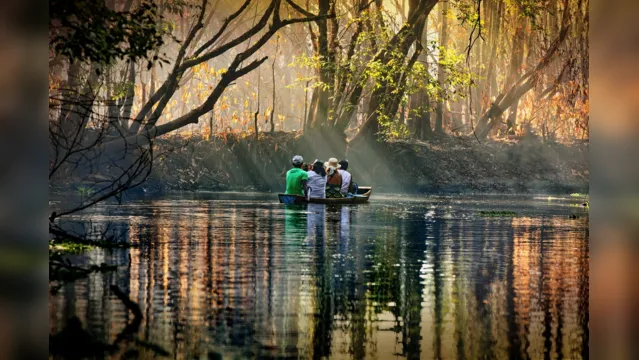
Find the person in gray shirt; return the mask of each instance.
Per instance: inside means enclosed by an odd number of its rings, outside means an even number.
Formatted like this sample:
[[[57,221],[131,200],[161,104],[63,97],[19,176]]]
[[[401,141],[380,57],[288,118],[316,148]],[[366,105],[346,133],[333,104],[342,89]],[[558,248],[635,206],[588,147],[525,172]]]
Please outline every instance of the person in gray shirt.
[[[339,163],[340,167],[338,171],[342,177],[342,183],[340,191],[345,197],[347,194],[352,192],[352,178],[351,173],[347,171],[348,167],[348,161],[346,160],[340,160]]]
[[[308,176],[307,185],[309,193],[308,198],[315,198],[326,199],[326,172],[324,168],[324,163],[319,160],[315,160],[312,166],[312,169],[308,171]]]

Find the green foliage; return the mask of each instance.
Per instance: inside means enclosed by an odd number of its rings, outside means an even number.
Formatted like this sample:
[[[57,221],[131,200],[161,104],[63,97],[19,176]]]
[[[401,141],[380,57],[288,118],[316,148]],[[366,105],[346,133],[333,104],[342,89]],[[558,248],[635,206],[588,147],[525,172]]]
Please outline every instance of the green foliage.
[[[455,100],[466,97],[468,86],[473,83],[478,76],[470,71],[464,66],[465,58],[465,54],[457,53],[454,49],[438,46],[436,42],[431,42],[430,47],[439,51],[439,61],[438,65],[442,66],[445,75],[442,83],[431,74],[435,71],[434,67],[429,69],[423,62],[417,62],[413,67],[409,75],[409,79],[406,93],[410,95],[420,91],[425,91],[431,99],[440,99]]]
[[[124,82],[114,83],[110,100],[118,100],[125,97],[127,93],[131,88],[135,86],[135,82],[122,81]]]
[[[322,60],[320,56],[308,56],[303,53],[298,56],[293,56],[293,60],[287,65],[289,67],[303,69],[319,69],[322,65]],[[324,83],[320,82],[316,72],[311,75],[306,77],[301,76],[298,72],[298,75],[295,79],[294,83],[286,85],[286,88],[305,87],[307,82],[313,82],[310,86],[312,88],[320,87],[318,88],[328,89],[329,85]]]
[[[388,116],[381,111],[378,110],[379,116],[378,120],[380,125],[380,131],[382,139],[387,140],[408,139],[410,136],[410,132],[407,126],[401,122],[397,121],[397,118],[390,119]]]
[[[49,252],[66,253],[81,253],[85,251],[93,248],[93,246],[91,245],[75,242],[68,240],[50,240],[49,245]]]
[[[70,61],[88,61],[103,64],[109,64],[116,60],[125,58],[133,60],[140,58],[148,58],[150,51],[159,48],[163,43],[164,30],[159,24],[162,18],[158,13],[156,4],[144,0],[135,10],[127,12],[118,12],[107,7],[103,1],[85,0],[50,0],[49,8],[50,47],[55,54],[68,57]],[[152,60],[167,61],[156,56]]]
[[[80,185],[82,186],[78,186],[76,190],[78,194],[79,195],[83,197],[90,197],[93,193],[93,189],[90,187],[84,186]]]
[[[439,48],[440,55],[439,60],[439,65],[443,67],[445,75],[445,80],[444,84],[447,90],[440,89],[439,97],[440,96],[447,99],[454,99],[456,96],[465,97],[465,91],[477,76],[467,70],[468,69],[464,66],[465,58],[465,54],[455,52],[454,48],[447,48],[441,45]]]
[[[536,17],[544,11],[545,11],[548,5],[546,1],[530,0],[511,0],[506,2],[512,6],[518,9],[520,13],[523,17],[530,19],[532,25],[536,28]]]
[[[571,207],[584,208],[584,209],[589,211],[589,201],[586,201],[586,202],[578,204],[570,204]]]
[[[409,96],[420,91],[425,91],[431,99],[454,99],[458,97],[465,97],[468,86],[472,83],[474,75],[468,71],[464,64],[465,58],[463,54],[458,54],[454,50],[439,46],[438,48],[440,61],[438,65],[442,67],[445,75],[442,84],[430,74],[435,69],[429,69],[423,62],[417,62],[410,68],[408,62],[398,48],[391,53],[387,62],[375,61],[369,62],[366,69],[366,77],[372,84],[373,89],[377,90],[383,88],[390,89],[385,94],[381,106],[377,109],[382,138],[387,140],[394,139],[405,139],[410,137],[410,132],[405,124],[398,121],[400,118],[399,114],[389,115],[385,113],[385,104],[389,104],[399,97],[401,105],[407,103]],[[398,83],[399,78],[397,74],[403,74],[407,79],[405,86]],[[412,111],[420,111],[424,109],[412,109]]]
[[[479,27],[483,26],[483,21],[479,22],[480,16],[477,11],[477,0],[472,1],[462,0],[452,0],[450,3],[455,10],[456,8],[456,16],[461,25],[467,24],[471,28],[476,26]]]

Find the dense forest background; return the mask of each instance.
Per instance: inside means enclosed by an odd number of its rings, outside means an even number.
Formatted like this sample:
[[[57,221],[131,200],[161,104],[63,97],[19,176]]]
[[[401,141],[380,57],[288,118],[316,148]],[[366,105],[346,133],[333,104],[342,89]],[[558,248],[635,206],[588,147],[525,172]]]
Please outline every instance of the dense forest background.
[[[589,127],[588,56],[588,0],[331,0],[211,1],[180,0],[170,1],[110,0],[102,1],[57,0],[50,3],[49,114],[51,188],[72,191],[79,195],[76,202],[57,212],[57,216],[82,209],[132,188],[154,191],[162,189],[220,189],[240,186],[270,189],[280,188],[291,156],[300,152],[309,162],[315,158],[348,158],[359,181],[396,190],[474,189],[483,190],[540,189],[547,185],[587,189],[587,144]]]

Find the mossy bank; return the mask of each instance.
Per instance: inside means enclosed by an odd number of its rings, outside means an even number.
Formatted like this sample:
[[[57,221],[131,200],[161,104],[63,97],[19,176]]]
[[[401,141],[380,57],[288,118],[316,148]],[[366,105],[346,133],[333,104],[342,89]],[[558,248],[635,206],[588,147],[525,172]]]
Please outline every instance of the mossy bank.
[[[309,162],[317,158],[325,160],[330,157],[347,158],[350,163],[350,169],[357,183],[374,186],[377,191],[416,193],[447,192],[514,192],[587,193],[589,180],[588,158],[589,148],[587,143],[563,144],[542,141],[538,138],[525,138],[514,141],[499,141],[479,142],[471,137],[446,137],[425,142],[381,142],[361,147],[347,148],[346,155],[332,154],[327,150],[316,154],[306,146],[305,138],[297,133],[262,134],[258,141],[253,137],[228,136],[209,139],[192,138],[187,141],[177,138],[165,139],[157,143],[158,149],[169,152],[157,160],[152,174],[139,191],[154,193],[175,190],[238,190],[249,189],[269,191],[282,191],[285,185],[285,173],[290,167],[290,158],[299,153]]]

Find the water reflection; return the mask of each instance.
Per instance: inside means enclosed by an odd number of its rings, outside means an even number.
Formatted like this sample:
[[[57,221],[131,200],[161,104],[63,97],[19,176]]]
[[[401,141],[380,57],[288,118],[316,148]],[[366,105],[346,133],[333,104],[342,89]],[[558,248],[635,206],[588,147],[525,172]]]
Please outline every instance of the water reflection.
[[[564,214],[537,214],[511,218],[478,218],[462,204],[403,204],[333,207],[314,203],[304,207],[287,207],[269,202],[224,202],[191,200],[147,202],[116,209],[104,209],[101,220],[117,219],[137,248],[111,251],[95,250],[76,260],[94,263],[106,262],[120,265],[117,273],[92,275],[89,279],[64,286],[58,294],[50,298],[50,332],[58,332],[73,314],[94,334],[111,342],[130,316],[107,288],[115,283],[139,303],[145,316],[139,338],[161,345],[177,358],[208,357],[426,359],[584,358],[588,353],[588,253],[587,223],[570,219]]]

